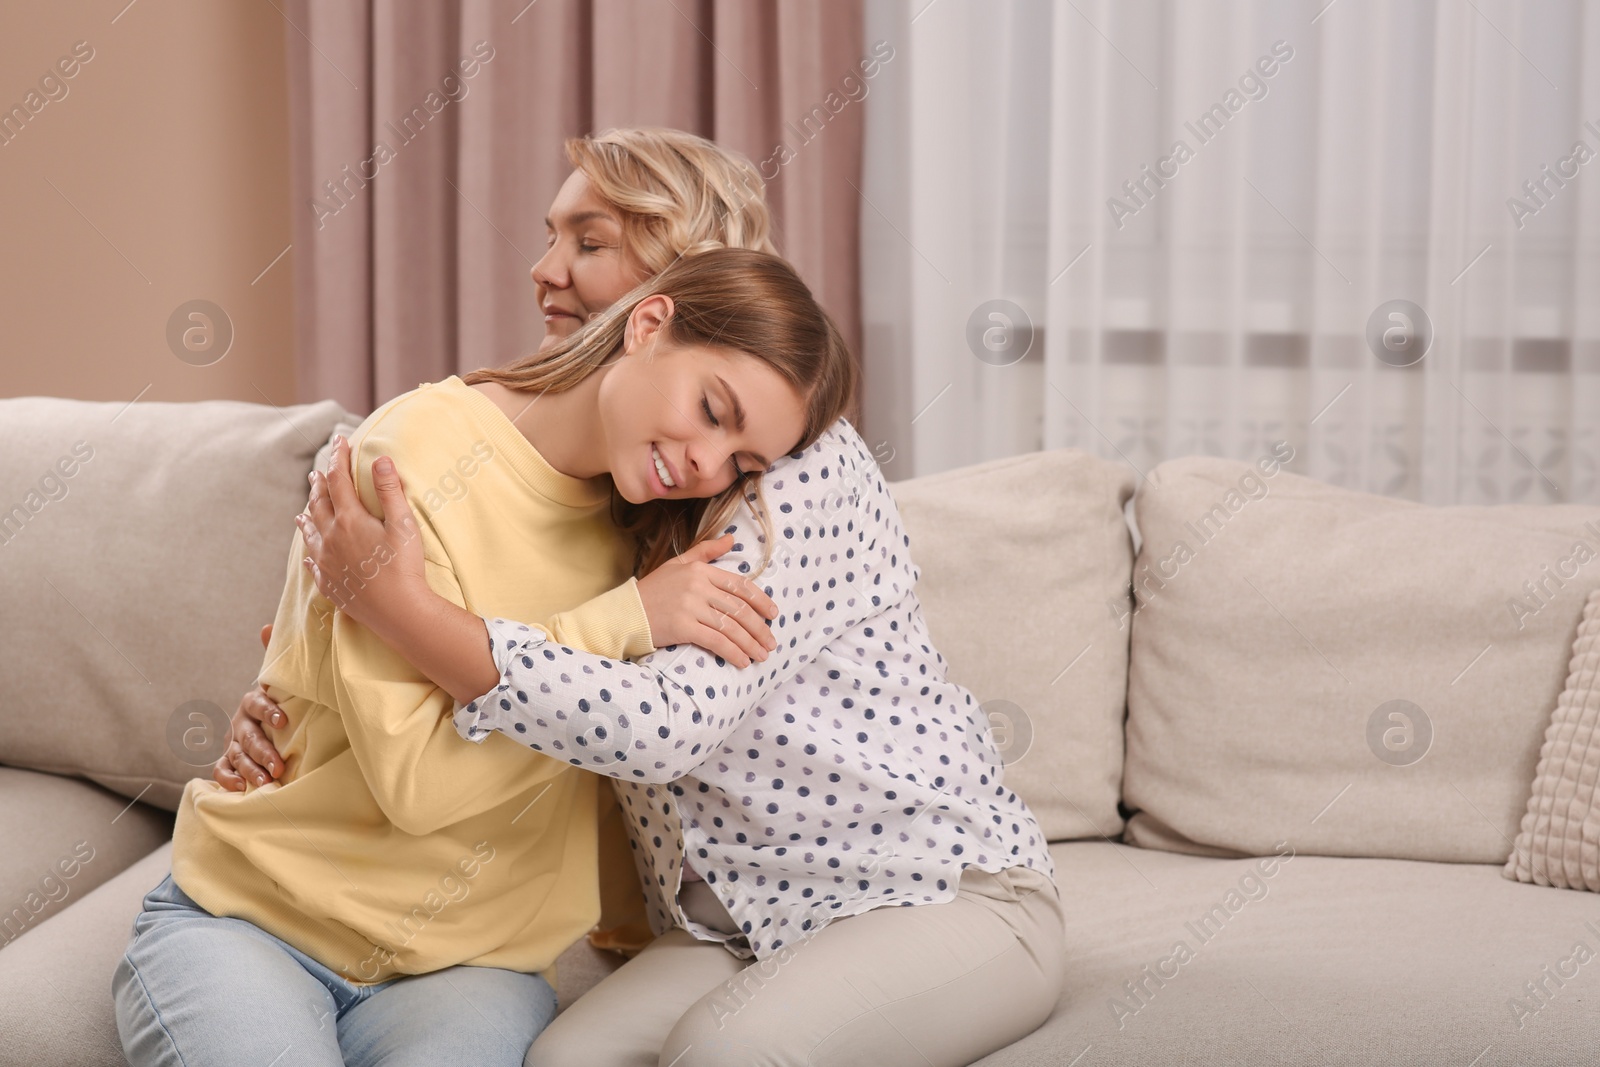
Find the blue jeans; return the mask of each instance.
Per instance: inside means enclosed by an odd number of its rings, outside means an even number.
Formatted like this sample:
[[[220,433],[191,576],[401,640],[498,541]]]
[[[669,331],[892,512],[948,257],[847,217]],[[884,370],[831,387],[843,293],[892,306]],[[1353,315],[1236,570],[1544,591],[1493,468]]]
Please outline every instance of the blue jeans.
[[[366,985],[353,984],[317,961],[245,920],[210,915],[168,877],[146,896],[129,945],[112,981],[117,1023],[124,1052],[133,1067],[288,1067],[305,1064],[397,1067],[449,1063],[521,1067],[527,1048],[555,1014],[557,996],[542,976],[495,968],[463,966]]]

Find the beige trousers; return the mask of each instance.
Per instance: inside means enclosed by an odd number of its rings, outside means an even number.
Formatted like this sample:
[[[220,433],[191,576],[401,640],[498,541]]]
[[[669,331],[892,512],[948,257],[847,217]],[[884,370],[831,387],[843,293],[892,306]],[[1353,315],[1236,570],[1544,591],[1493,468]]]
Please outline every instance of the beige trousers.
[[[787,1065],[962,1067],[1030,1033],[1049,1016],[1059,997],[1066,959],[1059,891],[1044,875],[1020,866],[995,874],[967,867],[954,900],[938,905],[888,906],[834,921],[821,932],[764,962],[740,960],[717,943],[700,941],[680,928],[664,934],[557,1017],[531,1046],[524,1067],[682,1067]],[[689,882],[680,898],[689,917],[717,930],[733,931],[733,922],[705,883]]]

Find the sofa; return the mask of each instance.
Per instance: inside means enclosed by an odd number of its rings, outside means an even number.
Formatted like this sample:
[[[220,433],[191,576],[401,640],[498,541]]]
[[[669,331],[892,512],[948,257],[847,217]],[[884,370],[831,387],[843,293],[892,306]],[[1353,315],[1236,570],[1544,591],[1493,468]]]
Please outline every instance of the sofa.
[[[1033,1034],[981,1061],[987,1067],[1118,1064],[1592,1064],[1600,1020],[1600,897],[1507,876],[1583,612],[1600,564],[1577,561],[1576,543],[1600,545],[1600,507],[1432,507],[1340,489],[1295,472],[1304,443],[1264,442],[1246,460],[1183,457],[1142,472],[1072,449],[1012,457],[894,484],[922,577],[917,591],[951,674],[982,701],[1009,775],[1049,836],[1067,916],[1068,976],[1053,1016]],[[109,982],[143,895],[168,871],[172,812],[188,777],[208,775],[234,707],[262,662],[257,630],[274,615],[308,471],[357,420],[331,401],[280,408],[232,402],[110,404],[27,397],[0,401],[0,701],[0,1065],[119,1065]],[[565,1007],[622,961],[580,942],[557,963],[557,991]]]

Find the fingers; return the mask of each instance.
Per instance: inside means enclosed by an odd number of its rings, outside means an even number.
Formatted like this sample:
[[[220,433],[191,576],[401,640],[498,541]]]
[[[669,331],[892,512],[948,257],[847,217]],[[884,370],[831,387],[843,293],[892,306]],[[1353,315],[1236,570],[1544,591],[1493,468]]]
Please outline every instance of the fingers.
[[[757,659],[765,659],[765,650],[777,648],[777,640],[766,620],[778,615],[777,604],[749,579],[736,576],[708,564],[706,570],[707,579],[714,588],[725,591],[743,599],[730,601],[713,597],[710,601],[717,611],[730,618],[752,637],[761,650],[761,654],[740,642]],[[727,623],[721,623],[722,628],[727,629]]]
[[[734,534],[729,533],[714,539],[710,539],[696,544],[678,556],[672,561],[681,563],[708,562],[726,553],[732,547]]]
[[[302,558],[302,564],[308,569],[319,592],[325,597],[338,603],[334,595],[334,583],[327,579],[315,560],[324,554],[323,529],[332,530],[333,521],[330,511],[324,525],[319,528],[318,523],[304,515],[297,515],[295,521],[301,530],[305,546],[309,554]]]
[[[275,748],[255,723],[247,721],[237,727],[234,739],[228,751],[234,768],[241,776],[258,785],[280,776],[284,768]]]
[[[295,521],[301,530],[305,546],[309,553],[320,555],[323,547],[322,532],[318,525],[306,515],[296,515]],[[304,557],[307,562],[312,560],[312,554]]]
[[[264,785],[270,780],[265,770],[242,751],[241,746],[231,745],[224,758],[230,759],[234,771],[241,781],[241,791],[246,782],[258,785]]]
[[[702,624],[699,631],[694,636],[693,643],[742,669],[751,665],[751,660],[748,654],[730,639],[725,631],[717,629],[715,625]]]
[[[332,500],[332,507],[335,514],[361,505],[351,471],[351,451],[347,442],[341,435],[335,437],[333,453],[330,462],[330,469],[326,477],[327,488]]]
[[[372,474],[374,487],[379,499],[382,515],[386,526],[400,529],[410,535],[416,528],[415,516],[405,496],[403,482],[390,457],[379,457],[372,463]]]
[[[310,493],[306,500],[306,510],[293,522],[298,522],[302,533],[309,535],[311,531],[306,526],[314,526],[319,530],[331,530],[333,526],[333,502],[328,496],[328,481],[319,470],[313,470],[305,477],[310,484]],[[311,523],[305,522],[308,517]]]
[[[284,767],[280,754],[258,724],[265,721],[275,726],[287,726],[287,718],[281,709],[266,693],[265,686],[258,685],[244,695],[230,723],[231,737],[228,747],[213,767],[213,778],[226,789],[243,792],[248,783],[264,785],[282,775]],[[271,627],[263,629],[264,637]]]
[[[231,742],[223,758],[231,763],[236,773],[254,784],[263,784],[280,776],[284,769],[282,758],[258,723],[266,722],[276,726],[287,726],[287,718],[281,709],[266,693],[264,687],[259,685],[245,694],[230,722]]]
[[[312,557],[308,555],[303,557],[302,564],[310,571],[312,578],[318,589],[319,593],[329,600],[335,600],[335,587],[325,576]],[[342,602],[334,601],[342,606]]]
[[[269,623],[262,627],[260,634],[260,638],[263,648],[266,649],[269,645],[273,628],[273,624]]]
[[[713,629],[738,648],[741,656],[733,660],[740,667],[748,666],[751,661],[767,659],[768,652],[765,642],[741,623],[739,616],[749,617],[754,625],[765,629],[764,624],[754,619],[754,613],[741,602],[732,602],[722,606],[711,604],[711,616],[701,618],[701,624]]]
[[[267,695],[264,687],[259,685],[247,692],[241,700],[239,711],[242,715],[237,717],[246,718],[254,722],[265,722],[276,727],[287,726],[287,719],[280,706]]]
[[[711,572],[711,579],[718,587],[741,597],[762,616],[768,619],[774,619],[779,615],[779,611],[775,601],[758,587],[755,582],[747,578],[741,578],[714,567]]]
[[[754,659],[765,660],[770,650],[776,648],[777,641],[766,621],[744,601],[732,600],[713,604],[714,609],[724,617],[719,624],[724,631],[729,632]]]
[[[243,792],[246,788],[245,780],[233,769],[230,752],[225,751],[224,755],[218,758],[213,767],[212,778],[229,791]],[[230,751],[234,746],[230,745]]]

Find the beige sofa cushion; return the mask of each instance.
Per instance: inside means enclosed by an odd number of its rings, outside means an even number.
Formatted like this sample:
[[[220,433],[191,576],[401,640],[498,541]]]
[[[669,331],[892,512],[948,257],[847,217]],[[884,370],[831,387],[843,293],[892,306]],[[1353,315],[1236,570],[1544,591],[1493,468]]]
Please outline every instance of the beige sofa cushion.
[[[112,975],[126,948],[144,896],[169,873],[171,846],[169,842],[0,951],[0,998],[8,1007],[0,1016],[0,1062],[47,1067],[126,1067],[116,1029],[112,992]]]
[[[1587,591],[1600,583],[1600,508],[1573,506],[1434,507],[1341,489],[1279,470],[1269,478],[1248,463],[1192,456],[1156,466],[1134,502],[1143,542],[1133,577],[1139,607],[1133,619],[1124,800],[1133,810],[1126,840],[1140,846],[1225,855],[1269,853],[1280,840],[1308,853],[1502,864],[1525,808],[1542,737],[1564,682],[1572,641]]]
[[[1508,878],[1556,887],[1600,891],[1600,731],[1600,590],[1598,586],[1589,597],[1572,651],[1567,681],[1546,732],[1527,808],[1503,872]]]
[[[984,704],[1007,762],[1007,782],[1029,804],[1050,841],[1118,834],[1124,825],[1117,808],[1122,772],[1128,637],[1125,606],[1132,559],[1132,541],[1122,510],[1134,487],[1128,469],[1072,448],[1001,459],[891,485],[910,539],[909,550],[921,574],[916,590],[937,648],[947,661],[948,675]]]
[[[0,948],[81,898],[171,838],[173,815],[78,779],[0,766],[0,840],[4,845],[0,868]]]
[[[338,421],[351,419],[334,401],[280,408],[235,402],[101,404],[52,398],[0,399],[0,602],[0,674],[6,681],[0,725],[0,763],[91,779],[124,795],[172,810],[188,777],[209,773],[203,755],[226,736],[226,720],[262,665],[258,628],[273,619],[283,584],[294,515],[304,507],[311,461]]]
[[[1098,1067],[1292,1065],[1299,1067],[1412,1067],[1591,1064],[1595,1061],[1595,1018],[1591,996],[1600,963],[1600,920],[1592,897],[1506,881],[1497,866],[1297,855],[1262,874],[1259,859],[1218,860],[1087,841],[1051,847],[1066,913],[1067,978],[1056,1010],[1039,1031],[979,1061],[975,1067]],[[1543,987],[1543,1003],[1527,993],[1527,982]],[[1573,958],[1577,941],[1588,947],[1581,964]]]

